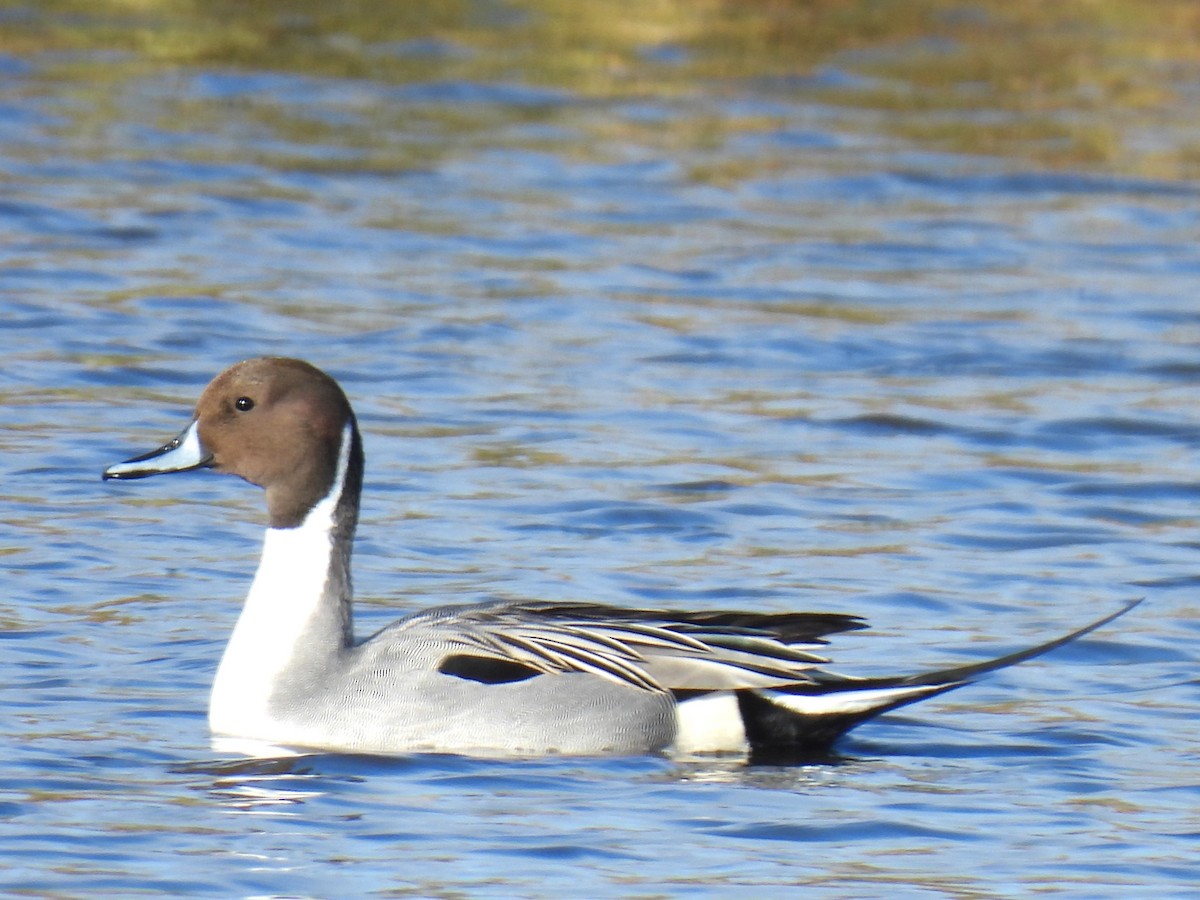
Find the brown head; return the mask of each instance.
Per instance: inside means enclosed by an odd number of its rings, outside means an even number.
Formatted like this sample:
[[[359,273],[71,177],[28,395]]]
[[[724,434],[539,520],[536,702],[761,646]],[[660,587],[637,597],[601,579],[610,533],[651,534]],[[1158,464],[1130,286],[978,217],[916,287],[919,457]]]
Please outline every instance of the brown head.
[[[108,468],[103,477],[127,479],[204,467],[239,476],[265,489],[271,526],[288,528],[299,525],[312,507],[330,492],[335,479],[339,451],[348,423],[353,433],[353,410],[335,380],[305,361],[266,356],[238,363],[218,375],[204,390],[196,406],[194,422],[181,435],[158,450]]]

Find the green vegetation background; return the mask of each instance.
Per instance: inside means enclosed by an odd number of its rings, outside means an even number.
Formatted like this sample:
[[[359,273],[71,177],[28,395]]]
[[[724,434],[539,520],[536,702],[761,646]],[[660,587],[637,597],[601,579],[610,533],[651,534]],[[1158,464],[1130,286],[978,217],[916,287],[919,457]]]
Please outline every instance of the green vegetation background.
[[[1200,91],[1200,3],[1190,0],[726,0],[514,0],[510,2],[344,0],[39,0],[37,4],[0,0],[0,54],[41,57],[45,74],[82,93],[94,117],[69,128],[101,127],[122,80],[198,67],[287,72],[400,84],[434,80],[531,85],[599,100],[650,98],[680,103],[744,90],[748,81],[765,91],[802,91],[814,102],[863,111],[861,127],[928,149],[1008,158],[1023,167],[1064,168],[1163,179],[1191,179],[1200,171],[1200,133],[1195,114]],[[679,116],[677,121],[587,123],[613,132],[598,136],[687,151],[719,143],[730,133],[773,128],[770,116]],[[363,164],[386,169],[419,165],[432,148],[374,146],[370,122],[324,123],[263,107],[262,123],[288,137],[374,148]],[[430,126],[467,141],[487,126],[486,116],[445,108],[426,111]],[[164,117],[195,125],[222,112],[212,104],[181,98]],[[532,103],[519,112],[531,122],[572,116],[570,105]],[[697,180],[737,181],[736,163],[693,170]],[[853,75],[847,78],[813,77],[830,70]]]

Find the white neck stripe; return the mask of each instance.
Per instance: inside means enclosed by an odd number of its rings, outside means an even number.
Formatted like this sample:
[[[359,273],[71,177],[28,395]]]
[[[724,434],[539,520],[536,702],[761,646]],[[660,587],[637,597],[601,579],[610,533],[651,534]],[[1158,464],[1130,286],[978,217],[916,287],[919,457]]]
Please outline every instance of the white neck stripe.
[[[335,476],[330,491],[309,511],[300,527],[306,529],[320,522],[327,522],[332,526],[334,513],[343,491],[348,470],[353,438],[352,423],[348,420],[343,430]]]

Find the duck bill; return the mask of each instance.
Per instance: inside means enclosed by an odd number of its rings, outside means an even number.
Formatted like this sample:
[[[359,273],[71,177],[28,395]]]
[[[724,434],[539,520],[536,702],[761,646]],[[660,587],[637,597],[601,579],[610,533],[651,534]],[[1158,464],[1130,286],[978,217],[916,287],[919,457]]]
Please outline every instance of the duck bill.
[[[194,420],[180,435],[156,450],[111,466],[104,471],[102,479],[137,479],[159,474],[184,471],[211,466],[213,457],[203,446],[198,433],[198,420]]]

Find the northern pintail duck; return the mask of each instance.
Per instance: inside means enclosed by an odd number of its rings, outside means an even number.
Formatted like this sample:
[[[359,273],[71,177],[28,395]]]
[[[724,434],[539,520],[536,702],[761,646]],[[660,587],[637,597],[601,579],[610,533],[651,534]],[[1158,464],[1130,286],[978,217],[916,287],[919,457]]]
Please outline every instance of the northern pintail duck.
[[[820,650],[829,635],[865,627],[860,617],[838,614],[631,609],[581,602],[505,601],[438,607],[408,615],[364,640],[356,640],[352,629],[351,552],[358,514],[364,459],[360,435],[350,403],[335,380],[303,360],[260,357],[236,364],[216,377],[202,394],[189,427],[162,448],[107,468],[105,479],[129,479],[201,468],[234,474],[265,489],[269,520],[260,563],[213,684],[208,720],[215,734],[302,748],[365,752],[430,751],[488,754],[614,754],[741,751],[775,756],[821,752],[850,728],[881,713],[958,687],[984,673],[1045,653],[1108,623],[1130,607],[1048,643],[985,662],[896,677],[855,678],[826,671]]]

